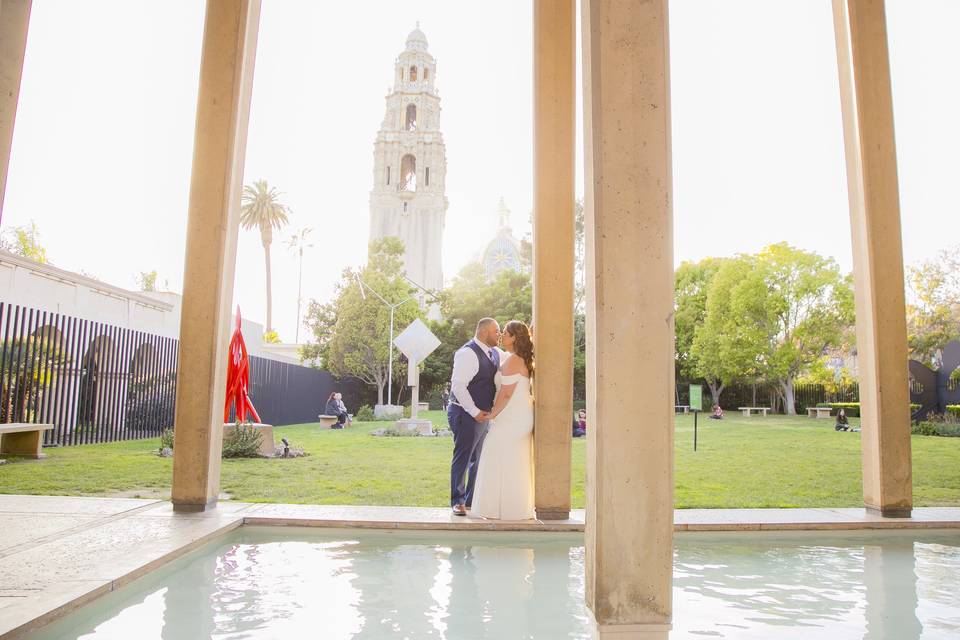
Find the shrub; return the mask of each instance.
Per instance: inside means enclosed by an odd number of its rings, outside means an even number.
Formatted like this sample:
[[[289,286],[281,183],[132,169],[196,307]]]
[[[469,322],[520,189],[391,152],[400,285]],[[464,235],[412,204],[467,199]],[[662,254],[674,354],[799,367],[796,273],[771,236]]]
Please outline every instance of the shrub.
[[[260,456],[259,450],[262,442],[262,433],[248,423],[242,424],[238,422],[235,429],[233,430],[224,437],[222,458],[252,458]]]
[[[354,417],[355,420],[359,422],[369,422],[374,421],[374,416],[373,409],[368,405],[362,405],[357,411]]]
[[[159,450],[161,451],[166,448],[172,450],[174,445],[174,433],[172,428],[165,428],[162,432],[160,436],[160,443]]]
[[[960,437],[960,424],[944,421],[943,416],[931,415],[929,419],[915,423],[911,428],[911,433],[916,435],[950,437]]]
[[[954,419],[960,419],[960,405],[947,405],[946,407],[947,415]]]

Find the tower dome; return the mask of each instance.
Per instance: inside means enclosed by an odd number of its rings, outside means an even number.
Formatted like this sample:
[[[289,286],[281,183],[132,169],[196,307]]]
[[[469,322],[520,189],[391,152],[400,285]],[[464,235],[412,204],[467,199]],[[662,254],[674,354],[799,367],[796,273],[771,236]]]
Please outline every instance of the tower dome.
[[[488,279],[493,280],[501,272],[507,270],[518,272],[522,270],[520,242],[514,236],[509,223],[510,212],[501,196],[498,208],[499,227],[496,235],[488,244],[484,250],[481,259],[485,274]]]
[[[406,42],[406,49],[409,50],[426,52],[428,47],[428,42],[426,37],[419,27],[419,23],[418,21],[415,28],[408,36]]]

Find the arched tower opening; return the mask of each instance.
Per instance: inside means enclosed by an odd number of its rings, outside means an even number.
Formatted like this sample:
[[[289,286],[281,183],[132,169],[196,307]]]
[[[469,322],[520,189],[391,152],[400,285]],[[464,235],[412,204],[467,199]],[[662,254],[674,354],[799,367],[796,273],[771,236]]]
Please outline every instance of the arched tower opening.
[[[411,66],[409,72],[410,81],[412,82],[416,82],[418,74],[417,73],[417,67],[415,66]]]
[[[411,154],[407,154],[402,157],[400,172],[399,191],[416,192],[416,158]]]
[[[411,103],[407,105],[406,110],[405,129],[408,131],[415,131],[417,128],[417,110],[416,105]]]

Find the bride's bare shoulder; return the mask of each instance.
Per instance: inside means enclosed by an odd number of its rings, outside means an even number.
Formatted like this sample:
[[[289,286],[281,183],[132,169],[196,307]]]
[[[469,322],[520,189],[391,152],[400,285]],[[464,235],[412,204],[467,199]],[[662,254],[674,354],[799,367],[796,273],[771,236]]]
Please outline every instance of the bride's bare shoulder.
[[[522,358],[518,357],[514,354],[507,354],[502,366],[502,375],[513,375],[520,374],[526,376],[528,375],[527,368]]]

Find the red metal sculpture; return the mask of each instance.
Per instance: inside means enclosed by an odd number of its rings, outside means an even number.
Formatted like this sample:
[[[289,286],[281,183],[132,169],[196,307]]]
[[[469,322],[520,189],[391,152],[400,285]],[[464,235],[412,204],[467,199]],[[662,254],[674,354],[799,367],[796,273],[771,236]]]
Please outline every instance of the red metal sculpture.
[[[255,421],[260,424],[261,420],[248,395],[249,375],[249,363],[247,351],[241,331],[241,316],[239,306],[237,309],[235,329],[230,341],[228,351],[228,365],[224,422],[229,422],[231,403],[233,403],[237,421],[245,423],[248,410]]]

